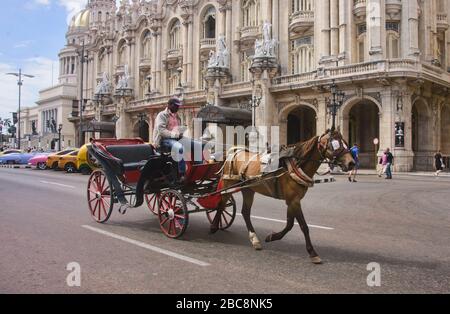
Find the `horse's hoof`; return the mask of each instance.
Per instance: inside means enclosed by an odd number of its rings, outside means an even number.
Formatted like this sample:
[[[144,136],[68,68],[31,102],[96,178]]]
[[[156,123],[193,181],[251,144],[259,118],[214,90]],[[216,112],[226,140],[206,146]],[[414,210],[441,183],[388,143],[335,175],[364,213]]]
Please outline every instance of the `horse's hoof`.
[[[220,230],[217,228],[210,228],[210,232],[208,232],[212,235],[215,234]]]
[[[318,256],[314,257],[311,257],[311,261],[312,263],[317,265],[322,264],[322,261],[320,257]]]
[[[272,239],[273,235],[274,234],[271,234],[267,236],[265,240],[266,243],[269,243],[273,241]]]
[[[259,243],[254,243],[252,244],[254,249],[257,251],[258,251],[262,250],[262,246],[261,243],[257,242]]]

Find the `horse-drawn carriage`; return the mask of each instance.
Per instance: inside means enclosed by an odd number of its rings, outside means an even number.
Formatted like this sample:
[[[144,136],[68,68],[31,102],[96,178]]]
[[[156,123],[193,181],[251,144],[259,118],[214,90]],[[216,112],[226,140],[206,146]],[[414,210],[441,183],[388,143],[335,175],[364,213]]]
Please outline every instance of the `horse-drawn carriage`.
[[[87,193],[88,204],[92,218],[99,223],[105,223],[110,217],[115,205],[119,206],[119,212],[125,214],[128,209],[140,207],[146,202],[151,212],[159,217],[160,226],[165,235],[171,238],[178,238],[185,232],[189,222],[189,214],[205,212],[210,223],[216,218],[217,208],[222,199],[221,194],[220,171],[224,162],[212,162],[204,160],[201,164],[186,160],[187,170],[184,182],[179,182],[178,166],[169,153],[159,152],[152,146],[140,139],[93,139],[89,148],[90,163],[95,170],[90,177],[88,182]],[[230,227],[234,221],[236,214],[236,203],[232,196],[223,210],[219,211],[218,224],[220,230],[224,230]]]

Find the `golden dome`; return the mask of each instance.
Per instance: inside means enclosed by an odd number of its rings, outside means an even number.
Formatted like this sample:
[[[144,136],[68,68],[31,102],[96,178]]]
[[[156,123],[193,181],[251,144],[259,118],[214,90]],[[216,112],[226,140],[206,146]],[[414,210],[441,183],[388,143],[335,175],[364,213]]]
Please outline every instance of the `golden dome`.
[[[70,24],[70,28],[85,28],[89,27],[90,15],[90,11],[88,10],[83,10],[75,15],[72,19],[71,26]]]

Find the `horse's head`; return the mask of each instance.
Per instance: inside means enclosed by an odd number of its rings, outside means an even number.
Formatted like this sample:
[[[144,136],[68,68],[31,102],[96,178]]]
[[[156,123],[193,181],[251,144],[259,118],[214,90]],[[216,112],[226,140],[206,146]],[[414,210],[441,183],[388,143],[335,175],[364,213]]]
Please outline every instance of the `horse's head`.
[[[332,131],[330,130],[319,138],[319,148],[321,153],[323,157],[329,160],[331,164],[339,166],[345,171],[349,171],[353,170],[355,166],[355,162],[349,150],[349,146],[342,136],[338,131]]]

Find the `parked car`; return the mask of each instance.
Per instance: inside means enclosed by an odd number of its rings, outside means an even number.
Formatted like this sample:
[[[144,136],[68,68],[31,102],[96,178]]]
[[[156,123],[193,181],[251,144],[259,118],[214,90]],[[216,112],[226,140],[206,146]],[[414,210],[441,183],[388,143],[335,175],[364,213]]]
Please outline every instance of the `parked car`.
[[[33,157],[29,160],[28,165],[40,170],[45,170],[47,167],[46,163],[48,158],[49,154],[52,154],[49,152],[47,153],[39,153]]]
[[[2,156],[0,156],[0,164],[7,164],[14,165],[12,164],[23,165],[27,165],[30,159],[34,157],[37,153],[12,153]]]
[[[68,154],[74,151],[74,149],[67,149],[53,154],[51,154],[48,156],[46,164],[47,168],[55,170],[57,170],[58,166],[59,159],[64,155]]]
[[[77,162],[76,166],[79,172],[80,172],[84,175],[89,175],[92,171],[92,170],[88,162],[88,146],[90,146],[90,144],[85,144],[87,145],[82,146],[79,151],[77,157]]]
[[[10,150],[6,150],[2,152],[0,152],[0,156],[2,156],[15,153],[23,153],[23,151],[15,149],[8,149]]]
[[[61,157],[58,162],[58,169],[63,170],[64,170],[69,173],[73,173],[77,171],[77,157],[79,150],[76,150],[68,154],[61,156]]]

